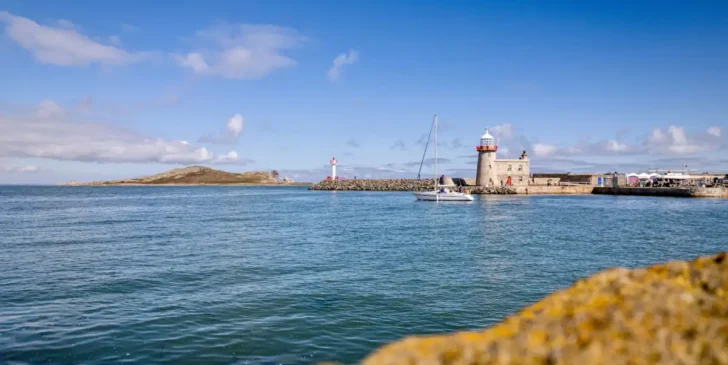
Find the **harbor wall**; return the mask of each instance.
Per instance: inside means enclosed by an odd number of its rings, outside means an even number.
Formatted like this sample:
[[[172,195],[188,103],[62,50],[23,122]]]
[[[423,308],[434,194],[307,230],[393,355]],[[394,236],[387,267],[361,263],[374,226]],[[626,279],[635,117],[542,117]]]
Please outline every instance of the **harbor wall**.
[[[587,195],[592,194],[613,195],[654,196],[677,197],[699,197],[728,198],[728,189],[721,187],[664,188],[654,187],[598,187],[587,185],[555,186],[533,186],[489,187],[465,186],[461,191],[473,194],[496,194],[500,195],[509,194],[536,195]],[[357,179],[349,180],[323,181],[311,186],[309,190],[340,191],[401,191],[434,190],[434,179],[419,180],[415,179]]]
[[[681,188],[644,187],[595,187],[593,194],[620,195],[649,196],[682,197],[715,197],[719,198],[724,197],[728,197],[728,191],[723,187],[717,187],[711,188],[703,187]]]
[[[644,196],[655,196],[678,197],[691,197],[689,188],[669,188],[647,187],[595,187],[593,194],[610,195],[621,195]]]
[[[434,181],[431,179],[424,180],[410,179],[358,179],[350,180],[322,181],[310,187],[309,190],[330,191],[401,191],[430,190],[434,189]],[[593,189],[591,186],[525,186],[503,187],[489,187],[465,186],[461,191],[473,194],[482,194],[486,195],[491,194],[501,195],[516,194],[541,195],[578,195],[591,194]]]
[[[697,187],[690,190],[693,197],[700,197],[721,198],[728,198],[728,190],[724,187],[715,187],[711,188],[703,187]]]
[[[594,186],[580,185],[578,186],[536,186],[516,187],[515,189],[517,194],[538,195],[588,195],[593,193]]]

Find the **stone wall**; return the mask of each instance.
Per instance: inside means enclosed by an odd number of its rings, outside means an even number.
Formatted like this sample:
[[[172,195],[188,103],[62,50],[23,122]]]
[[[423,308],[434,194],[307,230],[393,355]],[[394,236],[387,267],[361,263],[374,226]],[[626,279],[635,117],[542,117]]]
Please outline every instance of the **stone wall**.
[[[592,194],[594,187],[590,186],[529,186],[525,187],[516,187],[516,194],[541,195],[585,195]]]
[[[682,197],[728,197],[728,191],[724,187],[710,188],[701,188],[697,187],[689,188],[672,188],[650,187],[619,187],[615,188],[607,187],[596,187],[594,190],[594,194],[610,195],[623,195],[646,196]]]
[[[560,181],[561,181],[560,178],[556,177],[533,177],[531,181],[531,185],[534,186],[546,186],[559,185]]]
[[[700,197],[719,198],[724,197],[728,198],[728,190],[724,187],[714,187],[712,188],[702,187],[691,188],[691,196],[696,197]]]
[[[673,188],[641,187],[619,187],[615,188],[607,187],[598,187],[594,189],[594,194],[609,195],[622,195],[645,196],[654,196],[677,197],[691,197],[690,190],[689,188]]]
[[[511,176],[512,184],[514,186],[528,186],[530,177],[530,160],[508,159],[505,160],[496,160],[497,181],[495,181],[496,186],[501,186],[501,183],[507,183],[508,176]]]
[[[608,178],[611,179],[611,175],[599,174],[583,174],[561,173],[534,173],[532,177],[532,185],[547,185],[550,180],[552,185],[557,185],[561,183],[566,184],[576,184],[598,186],[599,178],[601,177],[603,181]]]

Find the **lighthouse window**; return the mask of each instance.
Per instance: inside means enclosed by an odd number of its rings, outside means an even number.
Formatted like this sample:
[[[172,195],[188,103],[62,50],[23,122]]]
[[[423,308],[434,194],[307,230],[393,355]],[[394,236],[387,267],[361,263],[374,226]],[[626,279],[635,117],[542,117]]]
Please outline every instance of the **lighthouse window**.
[[[512,165],[508,165],[507,171],[511,171],[512,169]]]
[[[519,177],[519,182],[523,182],[523,177],[521,177],[523,176]]]
[[[519,165],[518,171],[522,171],[523,169],[523,165]]]

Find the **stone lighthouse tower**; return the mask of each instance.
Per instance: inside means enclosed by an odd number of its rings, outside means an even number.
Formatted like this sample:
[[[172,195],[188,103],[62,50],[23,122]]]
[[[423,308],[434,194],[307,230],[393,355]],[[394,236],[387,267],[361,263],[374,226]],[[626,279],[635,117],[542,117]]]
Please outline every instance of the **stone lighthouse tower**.
[[[476,147],[478,154],[478,160],[476,180],[476,185],[486,187],[490,187],[495,186],[498,176],[497,177],[498,170],[496,164],[496,153],[498,146],[496,145],[494,137],[488,133],[488,128],[480,140],[480,145]]]

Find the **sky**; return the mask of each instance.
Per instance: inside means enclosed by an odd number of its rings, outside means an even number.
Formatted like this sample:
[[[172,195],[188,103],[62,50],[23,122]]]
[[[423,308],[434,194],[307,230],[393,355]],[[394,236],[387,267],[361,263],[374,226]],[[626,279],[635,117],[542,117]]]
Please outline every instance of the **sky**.
[[[439,169],[449,175],[467,177],[475,176],[476,146],[486,126],[498,140],[500,158],[517,158],[524,149],[529,154],[533,172],[636,172],[651,168],[728,172],[728,3],[724,1],[496,1],[458,2],[436,1],[178,1],[172,6],[164,2],[35,1],[2,0],[0,6],[0,184],[46,184],[137,177],[187,165],[204,165],[228,171],[275,170],[298,181],[318,181],[330,175],[329,160],[335,155],[344,178],[416,177],[434,113],[439,115]],[[431,149],[423,173],[431,173]]]

